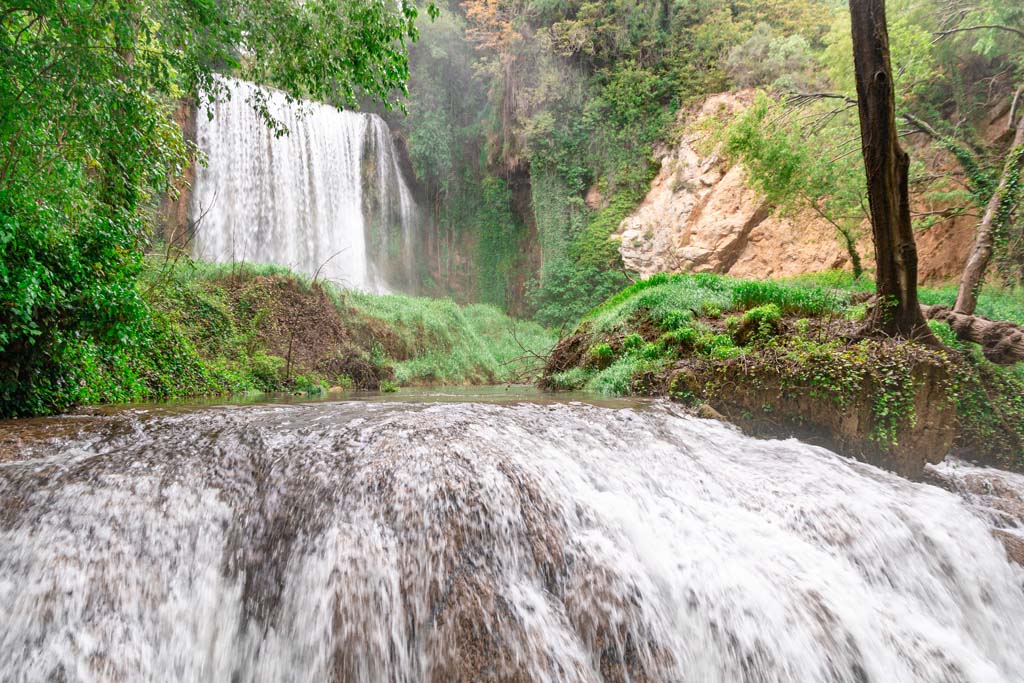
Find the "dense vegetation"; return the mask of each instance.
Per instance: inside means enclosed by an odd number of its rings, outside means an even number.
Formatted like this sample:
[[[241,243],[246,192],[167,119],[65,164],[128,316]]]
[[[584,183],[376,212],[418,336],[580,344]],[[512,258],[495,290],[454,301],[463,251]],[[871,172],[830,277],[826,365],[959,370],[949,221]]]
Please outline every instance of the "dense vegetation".
[[[23,402],[5,407],[12,415],[42,413],[64,405],[155,400],[248,392],[298,392],[315,395],[329,390],[394,389],[401,385],[491,383],[531,380],[539,369],[538,359],[555,343],[551,334],[535,324],[514,321],[491,305],[475,305],[461,308],[449,300],[350,293],[274,266],[214,264],[144,260],[137,289],[146,314],[134,323],[132,343],[113,347],[85,339],[68,347],[56,383],[37,383]]]
[[[532,315],[547,325],[566,325],[628,283],[610,236],[645,194],[654,170],[655,150],[678,134],[677,111],[708,94],[736,88],[762,88],[757,105],[708,139],[710,145],[722,142],[730,159],[746,161],[754,183],[784,213],[808,208],[832,224],[858,270],[871,254],[861,254],[867,202],[857,123],[849,16],[845,3],[836,0],[670,3],[652,0],[611,2],[516,0],[451,1],[411,51],[410,117],[393,121],[405,134],[416,171],[437,209],[437,235],[426,271],[436,290],[490,302]],[[962,214],[980,217],[1013,150],[1005,133],[1005,113],[1024,78],[1021,8],[993,1],[897,0],[887,3],[900,120],[913,146],[912,191],[921,200],[915,207],[915,228],[924,229]],[[997,278],[1009,284],[1020,280],[1023,253],[1018,184],[1014,180],[1004,192],[995,234]]]
[[[741,356],[747,328],[790,315],[853,317],[843,297],[811,312],[769,298],[757,304],[737,297],[742,286],[708,276],[699,286],[637,284],[631,289],[612,235],[646,193],[656,168],[656,151],[679,134],[679,111],[713,91],[760,88],[754,105],[707,138],[732,160],[746,163],[753,183],[783,212],[809,208],[832,223],[854,262],[857,279],[834,289],[863,289],[860,231],[865,227],[865,189],[853,107],[849,16],[839,0],[674,3],[652,0],[470,0],[424,5],[433,21],[418,23],[415,3],[378,0],[313,0],[298,7],[273,0],[240,0],[212,5],[191,0],[61,3],[38,0],[0,10],[0,415],[48,414],[78,403],[332,385],[388,386],[392,383],[477,382],[526,377],[550,330],[579,321],[595,335],[637,297],[666,294],[653,341],[642,329],[619,346],[595,337],[592,364],[550,376],[551,383],[620,392],[671,360],[674,346],[693,344],[710,358]],[[426,291],[479,305],[337,292],[283,272],[152,260],[152,213],[196,155],[174,121],[173,110],[182,97],[201,102],[224,94],[216,73],[227,73],[340,106],[377,107],[404,136],[411,164],[435,217],[421,262]],[[993,120],[1016,121],[1024,75],[1020,26],[1024,11],[990,0],[963,6],[957,0],[894,0],[889,7],[899,115],[918,145],[911,180],[918,192],[917,227],[990,211],[990,250],[999,289],[983,290],[977,312],[1019,321],[1013,292],[1024,273],[1019,174],[1024,153]],[[305,346],[299,311],[308,308],[336,334],[328,357]],[[738,315],[737,328],[689,325],[695,318],[718,319],[716,311]],[[288,134],[257,98],[251,103],[277,133]],[[531,318],[540,324],[513,324],[504,312]],[[950,295],[925,291],[925,304]]]
[[[0,415],[51,412],[110,391],[80,385],[102,359],[122,364],[146,354],[147,342],[163,333],[160,319],[151,315],[137,283],[150,233],[149,213],[157,197],[168,189],[192,156],[172,116],[175,99],[186,95],[199,100],[223,94],[214,73],[226,71],[281,88],[289,94],[353,104],[362,96],[392,103],[402,93],[408,72],[406,41],[416,38],[415,4],[357,0],[314,0],[299,4],[265,0],[244,0],[210,3],[191,0],[83,1],[26,0],[0,9]],[[268,124],[280,127],[256,101]]]
[[[957,411],[960,443],[1005,464],[1024,467],[1024,363],[1002,368],[987,361],[976,345],[960,342],[945,323],[931,322],[932,330],[946,345],[936,352],[910,342],[859,336],[856,331],[868,309],[867,292],[871,285],[844,272],[802,277],[788,282],[756,282],[709,274],[654,276],[632,285],[590,312],[572,333],[563,338],[549,362],[544,383],[554,389],[583,389],[612,394],[665,394],[692,406],[729,399],[736,393],[756,397],[769,380],[782,386],[765,394],[756,411],[771,415],[773,403],[785,396],[810,395],[820,406],[836,405],[840,412],[857,400],[870,404],[872,416],[871,439],[884,446],[896,446],[901,425],[914,421],[914,396],[920,380],[914,373],[922,360],[945,368],[942,392]],[[985,292],[978,306],[983,314],[1024,323],[1024,290]],[[925,303],[951,305],[956,295],[955,287],[920,291]]]

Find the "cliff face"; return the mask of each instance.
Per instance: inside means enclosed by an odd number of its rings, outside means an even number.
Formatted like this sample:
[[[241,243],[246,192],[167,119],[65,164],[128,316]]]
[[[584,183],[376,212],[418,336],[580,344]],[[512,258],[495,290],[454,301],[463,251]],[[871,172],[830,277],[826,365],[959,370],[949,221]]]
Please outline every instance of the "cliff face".
[[[753,101],[752,91],[712,95],[702,103],[681,113],[679,143],[662,151],[661,168],[642,204],[622,222],[618,230],[619,248],[626,268],[647,276],[656,272],[716,272],[741,277],[784,277],[850,266],[849,257],[837,237],[835,228],[809,211],[782,217],[758,192],[748,187],[745,168],[720,157],[716,151],[702,154],[700,143],[710,125],[725,115],[737,113]],[[963,217],[938,223],[918,235],[921,280],[934,282],[956,278],[966,258],[974,231],[974,218]],[[867,267],[871,267],[870,228],[866,225],[858,249]],[[924,152],[930,165],[949,167],[951,161],[929,149]]]

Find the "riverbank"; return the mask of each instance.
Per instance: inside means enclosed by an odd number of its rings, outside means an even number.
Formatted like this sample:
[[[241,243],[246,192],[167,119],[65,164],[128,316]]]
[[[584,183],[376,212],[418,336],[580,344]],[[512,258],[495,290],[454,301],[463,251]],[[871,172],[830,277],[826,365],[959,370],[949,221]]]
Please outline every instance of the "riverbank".
[[[540,360],[554,344],[553,334],[538,325],[512,319],[494,306],[475,304],[461,307],[448,299],[421,298],[397,294],[378,295],[343,289],[328,282],[318,282],[274,265],[188,263],[151,271],[147,277],[151,307],[191,340],[205,365],[227,369],[237,388],[264,391],[300,391],[314,394],[331,389],[390,391],[402,386],[479,385],[533,381],[540,370]]]
[[[450,300],[359,293],[320,282],[276,266],[148,259],[136,285],[147,311],[114,339],[73,338],[61,340],[58,353],[30,378],[17,382],[21,395],[4,396],[0,417],[55,414],[75,406],[235,395],[253,392],[287,392],[314,395],[331,391],[377,390],[392,391],[402,386],[477,385],[535,381],[555,335],[534,323],[514,320],[492,305],[459,306]]]
[[[655,276],[627,288],[584,317],[574,331],[559,342],[547,364],[541,385],[551,389],[585,389],[607,393],[668,396],[702,414],[724,418],[755,435],[800,438],[917,478],[927,463],[940,461],[950,450],[1003,468],[1024,468],[1024,365],[998,366],[986,360],[977,345],[960,342],[945,323],[929,323],[946,348],[937,349],[892,339],[864,338],[857,333],[868,306],[862,293],[870,283],[855,283],[839,274],[786,282],[755,282],[708,274]],[[1024,310],[1016,296],[989,297],[978,312],[1020,321]],[[944,304],[942,289],[922,292],[925,303]]]

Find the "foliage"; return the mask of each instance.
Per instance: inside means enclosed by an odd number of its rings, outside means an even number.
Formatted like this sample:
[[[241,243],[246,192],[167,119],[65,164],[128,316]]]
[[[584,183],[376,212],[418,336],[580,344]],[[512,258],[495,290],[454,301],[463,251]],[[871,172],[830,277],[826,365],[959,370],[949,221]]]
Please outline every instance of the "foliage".
[[[511,199],[506,182],[496,178],[485,178],[482,183],[483,199],[482,207],[477,215],[480,223],[479,240],[475,262],[477,280],[475,290],[478,300],[507,308],[509,290],[511,286],[511,276],[522,253],[521,247],[522,233],[510,208]]]
[[[716,318],[726,311],[757,309],[756,316],[766,316],[775,310],[787,315],[820,315],[838,311],[845,302],[845,298],[829,290],[816,286],[763,281],[740,280],[712,274],[678,275],[657,274],[634,284],[609,299],[582,319],[590,334],[603,335],[627,329],[638,317],[650,321],[665,331],[686,329],[696,317]]]
[[[850,132],[856,121],[848,112],[832,113],[826,104],[816,105],[816,116],[824,123],[807,129],[793,124],[794,111],[773,103],[767,94],[760,92],[753,105],[734,120],[724,133],[724,151],[730,158],[743,162],[748,170],[751,183],[786,215],[809,210],[834,226],[849,255],[856,275],[861,273],[860,257],[856,247],[860,234],[860,225],[865,218],[863,200],[866,190],[862,159],[859,153],[859,139]]]
[[[1011,101],[1024,80],[1021,44],[1024,15],[990,0],[979,3],[938,0],[898,0],[889,4],[888,27],[896,85],[898,119],[909,138],[914,229],[924,230],[965,213],[981,213],[990,200],[1009,151],[1005,140],[992,136],[992,114]],[[831,223],[849,254],[856,275],[861,273],[857,246],[867,213],[854,84],[849,13],[837,8],[817,50],[806,52],[814,78],[776,76],[799,62],[798,58],[787,65],[785,45],[799,37],[758,26],[747,40],[731,49],[727,64],[738,83],[768,86],[749,110],[740,114],[719,138],[730,158],[745,162],[753,184],[786,214],[809,210]],[[996,262],[1001,280],[1008,285],[1024,277],[1024,239],[1017,208],[1022,198],[1016,176],[1011,178],[1009,196],[995,222]]]
[[[1024,326],[1024,287],[996,287],[986,288],[980,295],[976,314],[994,320],[1004,320]],[[808,274],[782,281],[784,284],[797,286],[803,288],[816,288],[834,294],[841,302],[845,296],[841,292],[874,292],[874,285],[870,278],[866,276],[855,280],[848,271],[827,271],[820,273]],[[939,305],[951,307],[955,301],[957,292],[956,283],[934,287],[919,287],[919,297],[923,305]]]
[[[581,266],[568,259],[561,259],[548,266],[546,278],[542,287],[535,281],[529,295],[529,301],[534,312],[533,317],[537,322],[548,327],[561,327],[578,320],[601,301],[620,289],[628,280],[624,274],[618,271],[607,271],[594,266]]]
[[[253,392],[291,391],[315,396],[330,387],[356,388],[351,377],[331,374],[322,368],[291,365],[269,347],[281,335],[263,294],[278,292],[278,284],[306,300],[305,306],[316,307],[318,292],[323,292],[354,336],[353,345],[338,351],[381,369],[383,378],[393,372],[395,379],[380,381],[382,392],[407,384],[455,384],[528,381],[539,372],[541,360],[554,343],[553,334],[533,323],[512,320],[497,308],[482,304],[461,308],[450,301],[345,292],[323,284],[314,285],[307,279],[278,266],[145,261],[137,291],[149,313],[137,324],[137,343],[104,348],[86,337],[61,345],[62,356],[50,357],[59,370],[18,397],[18,405],[3,405],[11,415],[44,413],[76,404],[140,401]]]
[[[769,386],[780,395],[803,395],[846,411],[862,405],[871,415],[870,439],[884,449],[895,447],[904,429],[916,423],[915,401],[920,380],[919,363],[943,366],[949,379],[939,388],[957,409],[960,442],[981,456],[1004,465],[1024,466],[1024,364],[1002,368],[986,361],[976,345],[960,343],[945,323],[929,324],[948,349],[938,351],[900,340],[849,338],[842,332],[852,329],[844,322],[852,305],[846,292],[870,290],[870,282],[855,279],[846,271],[799,277],[786,282],[738,280],[716,275],[656,275],[627,287],[586,316],[568,339],[576,339],[588,349],[581,361],[543,379],[546,386],[555,389],[584,389],[612,394],[665,393],[689,403],[734,392],[737,384],[753,395]],[[991,295],[984,305],[1004,304],[1008,319],[1024,314],[1024,300],[1017,291],[999,300]],[[922,291],[922,298],[948,304],[955,298],[955,287]],[[731,314],[724,322],[706,314],[716,309]],[[769,414],[774,408],[766,403],[760,410]]]
[[[395,122],[407,132],[414,166],[437,206],[439,243],[447,246],[457,234],[462,244],[491,245],[490,230],[499,231],[501,244],[513,236],[522,258],[496,272],[480,268],[474,280],[498,290],[504,280],[505,302],[512,310],[534,312],[544,324],[564,324],[624,285],[616,242],[609,239],[646,193],[656,168],[655,147],[671,137],[678,107],[708,93],[731,87],[724,56],[739,44],[770,34],[771,55],[780,57],[774,69],[803,82],[830,26],[833,6],[824,0],[779,0],[769,10],[758,3],[666,3],[655,0],[537,2],[533,0],[451,0],[438,24],[423,29],[423,41],[413,48],[410,118]],[[486,191],[486,179],[496,177],[510,186],[512,220],[498,223],[489,218],[487,204],[475,200]],[[467,292],[457,286],[464,260],[440,255],[432,278],[466,297],[479,297],[480,291]],[[761,63],[760,55],[740,50],[735,54]],[[500,302],[492,291],[483,300]]]
[[[224,93],[213,73],[227,71],[284,89],[292,97],[304,95],[351,105],[360,94],[389,102],[402,91],[407,74],[405,41],[416,37],[414,4],[370,0],[313,0],[296,5],[272,0],[230,0],[216,4],[177,0],[57,2],[50,0],[27,0],[0,12],[0,302],[0,416],[61,411],[75,402],[168,394],[163,379],[179,372],[185,392],[231,382],[197,371],[194,350],[177,343],[173,324],[152,316],[135,282],[141,268],[149,208],[182,172],[192,155],[173,119],[173,101],[182,96],[206,101]],[[271,124],[265,107],[253,101]]]
[[[540,361],[554,343],[553,335],[534,323],[513,320],[492,305],[478,304],[462,308],[450,300],[421,298],[398,295],[374,295],[356,292],[347,292],[344,301],[362,316],[384,323],[396,338],[392,345],[398,356],[385,359],[394,367],[398,385],[474,384],[510,381],[529,381],[538,371]]]
[[[785,36],[777,35],[769,24],[758,24],[749,38],[729,51],[725,66],[737,87],[771,86],[781,88],[811,90],[820,82],[807,39],[798,34]]]

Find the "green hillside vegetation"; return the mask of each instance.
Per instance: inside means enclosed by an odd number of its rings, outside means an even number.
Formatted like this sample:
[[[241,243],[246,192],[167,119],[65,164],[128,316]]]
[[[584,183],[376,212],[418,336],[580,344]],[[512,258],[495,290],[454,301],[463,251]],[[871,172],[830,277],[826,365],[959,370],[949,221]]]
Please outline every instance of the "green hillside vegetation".
[[[276,266],[242,264],[220,265],[191,261],[172,264],[159,260],[146,260],[139,280],[140,298],[145,311],[130,341],[109,346],[85,337],[67,339],[50,367],[22,383],[22,391],[2,397],[0,413],[13,416],[59,412],[80,404],[116,403],[256,392],[297,392],[314,395],[333,389],[393,390],[401,386],[423,384],[490,384],[510,381],[529,382],[538,374],[540,359],[555,342],[553,334],[534,323],[515,321],[490,304],[461,307],[449,300],[348,292]]]
[[[426,290],[497,304],[556,328],[570,323],[629,283],[611,236],[644,196],[657,169],[658,150],[680,136],[678,113],[713,93],[743,88],[760,89],[755,106],[735,119],[716,122],[703,141],[709,152],[719,142],[728,160],[746,162],[752,182],[782,214],[808,210],[830,223],[859,271],[866,201],[855,97],[849,14],[845,3],[826,0],[676,3],[626,1],[453,0],[442,4],[440,20],[422,27],[421,40],[411,48],[409,117],[389,117],[408,142],[412,167],[436,209],[439,252],[427,258],[424,274]],[[982,215],[1011,151],[1006,135],[994,136],[993,116],[1006,111],[1024,80],[1020,11],[993,0],[976,3],[941,0],[891,0],[887,5],[901,131],[912,148],[911,189],[926,207],[913,217],[919,231],[960,214]],[[1011,285],[1021,278],[1020,183],[1013,182],[996,229],[993,260],[998,281]],[[952,27],[989,28],[941,33]]]
[[[882,444],[896,445],[900,425],[914,420],[915,365],[922,360],[945,367],[949,375],[941,387],[946,399],[955,406],[960,423],[960,439],[994,458],[1010,459],[1016,467],[1024,466],[1024,363],[1003,367],[987,361],[977,345],[960,342],[945,323],[929,323],[946,348],[935,351],[904,341],[864,337],[857,332],[867,309],[868,284],[845,273],[827,273],[784,282],[740,280],[712,274],[652,276],[623,290],[586,315],[575,330],[561,340],[548,363],[543,384],[552,389],[587,390],[616,395],[667,395],[693,407],[736,392],[756,394],[762,376],[783,377],[783,393],[809,392],[823,405],[836,404],[840,410],[849,400],[869,400],[875,422],[871,438]],[[1024,320],[1024,291],[989,292],[980,302],[982,312],[1012,320]],[[956,289],[922,290],[922,300],[950,306]],[[768,401],[757,409],[769,415],[773,409]]]

